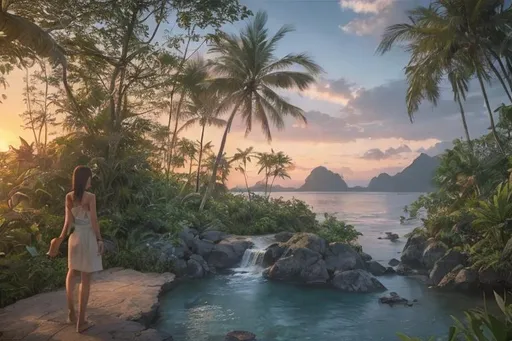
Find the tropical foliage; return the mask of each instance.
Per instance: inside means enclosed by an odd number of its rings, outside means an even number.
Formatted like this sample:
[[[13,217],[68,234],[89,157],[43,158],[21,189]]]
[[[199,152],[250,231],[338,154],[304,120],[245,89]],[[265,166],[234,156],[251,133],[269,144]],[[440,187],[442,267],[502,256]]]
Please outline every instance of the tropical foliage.
[[[0,86],[7,86],[6,76],[17,67],[26,73],[24,95],[26,111],[21,115],[34,140],[20,139],[20,144],[0,154],[0,307],[24,297],[62,286],[66,269],[65,240],[60,257],[51,261],[44,256],[51,239],[58,235],[63,224],[64,198],[70,187],[72,170],[76,165],[85,164],[93,169],[93,190],[97,196],[101,230],[106,242],[105,266],[121,266],[143,271],[172,271],[174,265],[162,260],[155,250],[140,247],[154,237],[173,244],[184,227],[192,227],[200,231],[210,228],[237,234],[264,234],[285,231],[325,232],[333,239],[352,243],[357,236],[351,229],[331,218],[325,223],[318,223],[316,216],[304,202],[249,195],[235,195],[227,192],[227,180],[233,169],[244,174],[248,186],[247,170],[262,154],[250,148],[228,156],[224,150],[227,135],[236,116],[244,120],[248,133],[254,120],[262,125],[265,136],[270,140],[270,125],[282,129],[287,115],[303,120],[302,110],[290,104],[275,91],[282,89],[307,89],[321,69],[305,54],[289,54],[280,58],[275,55],[275,48],[292,28],[285,26],[272,36],[267,33],[265,13],[259,13],[238,36],[220,32],[221,25],[249,17],[251,12],[234,0],[208,2],[200,1],[163,1],[159,0],[114,2],[94,1],[43,1],[40,6],[28,6],[27,2],[3,0],[0,15]],[[271,152],[272,160],[262,172],[270,192],[275,180],[288,177],[293,161],[283,152]],[[205,132],[212,127],[226,127],[218,153],[214,153],[215,141],[207,141]],[[163,34],[162,26],[173,16],[181,34],[169,31]],[[213,57],[206,63],[198,54],[200,47],[208,45]],[[183,133],[193,127],[201,128],[196,138],[186,138]]]
[[[406,104],[411,120],[422,101],[427,100],[436,105],[440,99],[442,87],[445,81],[450,85],[459,108],[467,141],[455,140],[453,148],[439,156],[441,163],[436,175],[437,191],[421,197],[407,211],[413,218],[420,209],[426,209],[428,215],[424,220],[424,228],[417,231],[442,241],[450,247],[462,250],[469,254],[472,265],[479,270],[492,269],[500,273],[507,273],[511,268],[512,262],[506,254],[506,246],[512,236],[511,222],[512,218],[510,188],[510,176],[512,147],[511,132],[511,103],[501,105],[494,111],[487,95],[491,82],[497,86],[508,100],[512,102],[511,91],[512,51],[509,43],[512,32],[510,28],[512,9],[502,1],[486,0],[445,0],[432,2],[428,7],[420,6],[408,12],[409,22],[390,26],[384,34],[378,51],[385,53],[395,45],[403,43],[411,58],[405,69],[408,86]],[[476,84],[482,95],[490,126],[490,134],[471,140],[464,106],[471,84]]]

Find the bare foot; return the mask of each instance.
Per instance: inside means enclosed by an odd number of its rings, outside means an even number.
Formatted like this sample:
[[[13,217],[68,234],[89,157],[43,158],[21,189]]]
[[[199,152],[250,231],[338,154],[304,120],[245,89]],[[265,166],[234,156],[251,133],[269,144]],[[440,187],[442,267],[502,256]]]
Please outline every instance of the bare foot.
[[[94,326],[94,324],[88,321],[81,322],[83,323],[77,322],[77,324],[76,329],[77,333],[81,333],[85,331]]]
[[[68,314],[67,323],[72,324],[76,324],[77,322],[76,315],[74,311],[75,310],[69,310]]]

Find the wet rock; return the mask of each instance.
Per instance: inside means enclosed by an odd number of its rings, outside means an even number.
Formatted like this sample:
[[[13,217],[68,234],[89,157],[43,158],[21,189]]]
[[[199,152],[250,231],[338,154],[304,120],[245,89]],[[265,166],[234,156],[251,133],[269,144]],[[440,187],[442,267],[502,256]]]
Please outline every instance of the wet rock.
[[[466,268],[456,267],[454,270],[444,277],[442,281],[439,283],[438,287],[445,289],[461,291],[472,291],[477,289],[479,284],[478,277],[478,272],[470,268]]]
[[[326,283],[329,278],[325,262],[322,258],[321,254],[310,249],[306,248],[298,248],[291,251],[291,253],[278,259],[276,263],[264,272],[264,277],[274,280],[289,281],[299,282],[308,284],[321,283]]]
[[[423,253],[422,260],[424,266],[428,269],[432,269],[437,261],[443,257],[447,251],[447,247],[443,243],[434,241],[430,243],[425,249]]]
[[[215,245],[212,241],[206,240],[197,239],[193,239],[191,243],[192,245],[191,249],[193,253],[195,253],[203,257],[207,258],[210,253],[214,249]]]
[[[440,282],[436,285],[440,288],[446,288],[453,289],[455,285],[455,279],[459,271],[463,269],[463,266],[459,264],[454,269],[444,276]]]
[[[219,243],[215,244],[207,259],[208,265],[218,269],[224,269],[232,267],[238,264],[241,260],[245,251],[253,246],[253,243],[245,238],[241,237],[230,237],[230,238],[223,240]]]
[[[379,298],[379,303],[383,304],[387,304],[391,306],[398,305],[408,305],[409,301],[407,299],[400,297],[396,292],[392,292],[388,295],[386,295]]]
[[[385,272],[384,275],[392,275],[396,274],[396,272],[394,268],[392,267],[387,267]]]
[[[194,246],[194,239],[195,239],[197,235],[197,231],[195,229],[187,228],[189,227],[184,227],[182,231],[179,233],[179,237],[185,244],[188,248],[192,249]]]
[[[209,267],[205,260],[199,255],[193,254],[187,262],[187,273],[188,277],[196,279],[197,278],[202,278],[207,275],[209,271]]]
[[[388,265],[393,266],[391,267],[398,266],[400,263],[400,261],[394,258],[392,259],[388,262]]]
[[[381,276],[385,274],[387,269],[378,262],[376,261],[368,261],[370,262],[366,262],[367,269],[372,275],[377,276]]]
[[[186,274],[188,270],[188,268],[187,261],[186,261],[183,259],[176,258],[173,262],[173,273],[174,271],[177,276],[182,276]]]
[[[400,263],[397,268],[396,271],[397,274],[402,276],[406,276],[412,274],[413,270],[412,268],[407,265],[403,263]]]
[[[401,257],[401,262],[413,268],[419,268],[423,266],[422,257],[423,259],[423,254],[427,245],[425,237],[420,235],[414,235],[409,238],[402,252]]]
[[[363,252],[361,252],[359,253],[361,257],[363,260],[363,261],[367,262],[372,260],[372,256],[370,256],[370,255]]]
[[[431,280],[433,285],[438,285],[445,276],[449,273],[456,267],[459,265],[464,265],[467,260],[467,256],[457,251],[450,250],[440,259],[436,262],[429,276]]]
[[[361,256],[352,246],[346,244],[338,243],[330,243],[325,256],[326,265],[328,270],[333,272],[338,271],[344,271],[358,269],[366,269],[366,265]]]
[[[275,240],[278,242],[285,243],[287,242],[293,237],[294,233],[292,232],[280,232],[275,235]]]
[[[393,241],[399,239],[399,235],[395,233],[389,232],[385,232],[386,236],[383,238],[381,239],[387,239]]]
[[[383,284],[379,282],[376,278],[365,270],[357,269],[358,270],[338,271],[336,272],[332,280],[332,285],[336,288],[340,290],[348,292],[363,293],[374,292],[386,290]]]
[[[256,335],[252,333],[245,331],[233,331],[228,333],[225,337],[224,341],[256,341]]]
[[[265,252],[263,259],[263,267],[268,267],[274,264],[283,254],[286,249],[283,245],[278,243],[275,243],[269,246],[268,246]]]
[[[224,239],[229,235],[225,233],[226,232],[210,230],[212,231],[207,231],[203,232],[200,236],[201,239],[205,240],[210,241],[213,243],[217,243]]]
[[[284,245],[286,247],[291,251],[298,248],[306,248],[316,252],[322,255],[324,255],[326,251],[327,245],[326,241],[318,236],[314,234],[310,233],[297,233],[292,236]]]

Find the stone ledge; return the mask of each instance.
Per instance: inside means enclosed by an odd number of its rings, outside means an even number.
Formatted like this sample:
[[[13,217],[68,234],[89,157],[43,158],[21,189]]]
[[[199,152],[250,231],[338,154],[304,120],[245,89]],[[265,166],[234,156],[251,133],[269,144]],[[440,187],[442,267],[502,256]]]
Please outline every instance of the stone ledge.
[[[113,268],[97,273],[94,278],[88,309],[88,319],[93,322],[94,326],[82,334],[76,334],[74,325],[66,324],[67,313],[65,293],[63,289],[57,291],[39,294],[17,302],[0,310],[0,340],[24,340],[45,341],[56,340],[69,341],[104,340],[163,341],[164,337],[155,330],[148,328],[157,317],[160,295],[172,288],[176,275],[169,273],[158,274],[152,273],[142,273],[128,269]]]

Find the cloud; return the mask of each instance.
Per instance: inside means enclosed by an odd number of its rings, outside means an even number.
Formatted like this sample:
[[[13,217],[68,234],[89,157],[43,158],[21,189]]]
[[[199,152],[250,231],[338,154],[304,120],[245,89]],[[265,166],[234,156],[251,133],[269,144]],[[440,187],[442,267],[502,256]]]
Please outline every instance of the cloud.
[[[371,13],[376,14],[387,8],[393,4],[396,0],[340,0],[340,4],[343,9],[349,9],[356,13]]]
[[[417,152],[424,153],[430,156],[436,156],[441,154],[445,152],[446,149],[449,149],[453,147],[453,142],[449,141],[442,141],[438,143],[437,142],[434,146],[427,148],[421,148],[417,150]]]
[[[348,9],[354,12],[357,16],[344,25],[339,26],[344,32],[361,36],[366,35],[378,35],[382,34],[385,28],[392,24],[405,21],[407,18],[406,11],[422,2],[419,0],[340,0],[341,9]]]
[[[384,151],[378,148],[374,148],[369,150],[365,152],[363,156],[361,156],[362,159],[371,160],[382,160],[392,158],[400,154],[412,152],[411,148],[409,146],[405,145],[401,145],[400,147],[394,148],[391,147]]]
[[[426,143],[423,147],[428,148],[433,141],[450,141],[464,136],[464,130],[461,122],[459,107],[453,100],[449,85],[441,84],[442,93],[436,107],[427,102],[421,104],[414,116],[414,123],[410,123],[405,103],[405,95],[407,91],[407,84],[405,80],[394,80],[372,88],[359,88],[358,85],[342,79],[343,80],[323,80],[319,83],[325,87],[319,92],[333,96],[343,96],[348,99],[344,104],[334,105],[332,115],[316,110],[306,111],[307,125],[290,117],[285,118],[285,130],[279,132],[272,128],[273,139],[277,141],[296,141],[345,143],[359,139],[401,139],[411,146],[413,141],[417,141],[414,148],[421,146],[420,141]],[[470,92],[464,105],[471,138],[476,138],[489,132],[489,120],[477,81],[469,83]],[[488,89],[489,100],[493,109],[506,101],[503,90],[497,85]],[[253,129],[254,133],[248,137],[255,141],[264,141],[263,135],[258,132],[259,123],[255,122]],[[245,131],[245,126],[235,120],[233,131]],[[292,102],[302,101],[296,93],[290,95]]]
[[[351,82],[343,78],[335,80],[321,78],[317,83],[301,93],[301,94],[314,99],[321,100],[341,105],[345,105],[352,99],[356,97],[359,90],[356,83]]]

